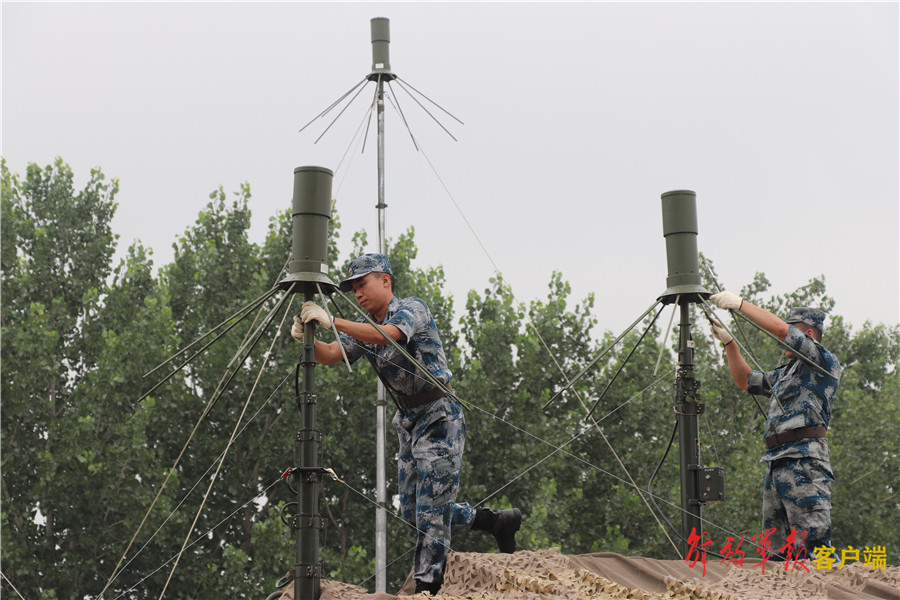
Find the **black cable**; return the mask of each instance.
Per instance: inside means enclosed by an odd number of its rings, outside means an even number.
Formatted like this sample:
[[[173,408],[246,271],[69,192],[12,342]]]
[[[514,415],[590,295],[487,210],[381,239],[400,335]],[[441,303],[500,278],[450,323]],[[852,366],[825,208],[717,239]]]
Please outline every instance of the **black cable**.
[[[652,484],[664,462],[674,442],[675,437],[678,430],[678,422],[676,419],[670,440],[662,457],[652,474],[647,485],[647,491],[651,502],[654,508],[663,520],[675,534],[689,548],[691,544],[684,538],[680,530],[675,527],[657,504],[654,496],[652,492]],[[717,552],[708,550],[704,553],[723,559],[727,557]]]

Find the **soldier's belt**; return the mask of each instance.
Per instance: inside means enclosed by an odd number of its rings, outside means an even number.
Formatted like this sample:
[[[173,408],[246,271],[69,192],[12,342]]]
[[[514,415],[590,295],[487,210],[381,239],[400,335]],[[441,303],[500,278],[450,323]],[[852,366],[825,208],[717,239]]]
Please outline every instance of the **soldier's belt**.
[[[771,449],[783,444],[807,438],[826,438],[827,428],[824,426],[815,426],[813,427],[807,427],[799,428],[780,433],[778,433],[765,437],[766,448]]]
[[[397,395],[398,404],[405,409],[410,409],[419,407],[430,403],[438,399],[447,395],[441,388],[433,388],[430,390],[409,396]],[[452,393],[452,387],[446,385],[447,389]]]

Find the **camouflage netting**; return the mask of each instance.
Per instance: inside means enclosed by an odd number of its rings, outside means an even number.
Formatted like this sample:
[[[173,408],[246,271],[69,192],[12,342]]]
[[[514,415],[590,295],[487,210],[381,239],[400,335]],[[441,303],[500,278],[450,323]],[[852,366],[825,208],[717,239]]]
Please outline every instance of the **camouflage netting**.
[[[659,560],[606,553],[568,556],[551,549],[538,552],[524,551],[508,554],[451,553],[443,587],[438,597],[444,600],[466,599],[567,600],[595,599],[604,600],[646,599],[695,600],[749,600],[754,599],[801,600],[900,600],[900,567],[874,569],[861,563],[853,563],[841,569],[801,571],[785,572],[784,563],[767,562],[763,573],[758,559],[746,559],[742,567],[725,565],[713,559],[707,563],[705,576],[699,562],[692,569],[685,560]],[[343,583],[325,580],[322,584],[322,600],[390,600],[398,597],[384,593],[369,594],[362,588]],[[423,600],[432,597],[426,594],[412,595],[414,585],[410,577],[399,592],[400,596]],[[292,584],[278,600],[293,600]]]

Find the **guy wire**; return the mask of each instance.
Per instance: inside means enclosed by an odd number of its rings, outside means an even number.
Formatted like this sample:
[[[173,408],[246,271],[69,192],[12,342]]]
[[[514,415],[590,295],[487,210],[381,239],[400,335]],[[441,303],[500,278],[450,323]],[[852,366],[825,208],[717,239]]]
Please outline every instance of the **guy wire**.
[[[253,394],[266,366],[266,361],[261,361],[260,370],[239,416],[221,459],[198,509],[196,515],[183,544],[182,549],[179,553],[158,599],[162,599],[180,561],[180,556],[184,552],[214,484],[217,480],[219,473],[224,462],[225,456],[236,438],[239,428]],[[280,325],[271,343],[267,355],[271,350],[281,333],[281,329],[290,311],[290,305],[293,300],[293,290],[297,283],[294,283],[282,301],[273,310],[272,314],[280,309],[285,299],[289,299]]]
[[[643,495],[642,490],[636,483],[626,467],[603,432],[600,423],[630,402],[657,384],[673,371],[670,369],[649,385],[609,412],[598,420],[589,415],[590,420],[612,452],[618,463],[628,477],[630,484],[638,494],[656,520],[659,525],[676,552],[680,557],[680,552],[677,546],[671,539],[646,499]],[[503,486],[490,494],[478,504],[479,505],[497,494],[523,476],[532,469],[558,452],[561,452],[594,468],[590,463],[564,450],[564,448],[587,433],[589,429],[584,430],[559,447],[520,428],[495,415],[491,415],[505,424],[555,449],[552,452],[526,469]],[[578,399],[585,411],[589,410],[578,392]],[[487,414],[492,414],[476,406],[466,403],[466,405]],[[611,474],[597,468],[604,473]],[[625,481],[617,477],[621,481]]]
[[[501,279],[524,316],[527,323],[531,328],[559,371],[567,382],[567,388],[573,385],[552,351],[537,329],[530,317],[526,308],[518,299],[512,289],[511,285],[502,278],[502,272],[479,237],[474,228],[464,213],[446,184],[438,173],[423,147],[421,151],[426,161],[450,199],[495,270],[499,274]],[[655,303],[639,318],[638,322],[655,307],[657,303]]]
[[[506,421],[498,416],[492,414],[479,407],[461,399],[458,395],[454,394],[457,399],[466,406],[476,409],[492,416],[505,424],[514,428],[537,440],[547,444],[556,449],[555,451],[541,460],[531,466],[518,476],[514,478],[498,490],[490,494],[475,506],[483,504],[486,500],[500,492],[500,491],[521,477],[533,468],[556,453],[576,439],[588,431],[583,432],[562,446],[558,447]],[[641,488],[635,483],[627,468],[621,460],[609,441],[599,426],[599,421],[595,420],[589,415],[592,421],[609,447],[621,467],[628,477],[632,486],[636,491],[659,524],[666,536],[672,544],[678,554],[681,555],[676,545],[670,538],[656,515],[645,498],[643,496]],[[626,404],[660,381],[672,371],[670,370],[655,381],[649,386],[609,413],[600,420],[601,421]],[[409,360],[421,370],[425,369],[407,354],[407,359]],[[386,361],[397,367],[408,372],[408,369],[391,361]],[[416,372],[409,373],[417,378],[422,379],[422,377]],[[362,343],[354,342],[366,351],[368,351]],[[586,411],[588,409],[579,395],[579,399]],[[382,330],[382,334],[388,337]]]
[[[197,544],[225,522],[232,518],[242,510],[254,502],[257,497],[268,492],[273,487],[281,482],[283,478],[279,477],[261,492],[237,508],[231,513],[205,532],[197,536],[194,541],[164,562],[156,569],[117,596],[114,600],[118,600],[123,597],[129,592],[161,570],[167,565],[181,556],[184,552]]]
[[[170,512],[156,530],[133,556],[129,560],[122,568],[114,573],[107,585],[98,597],[99,599],[110,584],[116,580],[128,567],[146,548],[155,537],[156,537],[166,524],[187,500],[194,491],[206,477],[217,461],[222,458],[223,453],[220,453],[207,468],[204,472]],[[256,418],[266,405],[268,405],[280,389],[291,376],[290,370],[264,402],[259,407],[247,422],[238,434],[239,438],[247,428]],[[264,494],[271,486],[263,491]]]
[[[432,383],[436,382],[439,383],[423,366],[418,364],[413,357],[409,356],[407,352],[398,344],[388,336],[385,333],[381,328],[376,325],[368,316],[369,315],[364,315],[366,319],[378,329],[386,339],[398,348],[404,356],[406,356],[408,360],[424,373],[425,373],[430,380],[433,380]],[[628,470],[626,466],[622,462],[615,451],[612,447],[611,443],[606,438],[601,429],[598,427],[599,432],[600,431],[601,435],[609,446],[617,460],[619,464],[628,476],[631,481],[631,483],[635,490],[638,490],[638,494],[644,502],[648,509],[651,513],[656,519],[656,516],[649,504],[643,496],[641,492],[641,488],[635,483]],[[659,302],[655,302],[642,316],[641,319],[656,306]],[[670,542],[678,553],[677,545],[668,537],[668,533],[666,535]],[[351,307],[352,306],[361,313],[364,312],[351,303]],[[342,293],[341,295],[349,304],[350,302]],[[438,387],[444,389],[444,385],[438,385]],[[589,418],[593,410],[591,410],[588,414]],[[584,404],[579,395],[579,400]],[[660,311],[658,311],[656,316],[658,317]],[[419,377],[414,373],[412,374],[416,377]],[[619,338],[624,337],[624,334]],[[661,528],[663,526],[659,523]],[[549,348],[547,348],[547,349],[549,353]],[[563,374],[565,378],[565,373],[563,373]],[[665,531],[664,527],[663,529],[664,533]],[[650,325],[652,328],[652,323]],[[550,354],[552,355],[552,351]],[[462,400],[459,401],[463,402]],[[399,366],[400,365],[394,365]]]
[[[348,174],[356,153],[355,151],[364,140],[368,132],[368,124],[366,127],[366,131],[365,135],[361,135],[364,124],[367,124],[375,107],[374,100],[370,105],[368,110],[360,124],[356,132],[348,145],[337,166],[335,171],[339,171],[345,159],[350,155],[350,160],[334,194],[335,198],[340,197],[340,192]],[[353,144],[355,138],[356,146],[353,152],[349,151]]]
[[[204,410],[188,437],[173,465],[167,472],[166,476],[156,495],[127,546],[109,579],[97,599],[102,598],[103,594],[116,576],[122,563],[131,547],[139,534],[146,521],[163,492],[172,474],[175,470],[204,419],[207,411]],[[279,275],[279,279],[289,263],[290,258],[285,262]],[[250,327],[245,335],[244,340],[253,326],[252,322]],[[219,386],[223,380],[220,379]],[[215,398],[215,393],[211,398]]]
[[[20,599],[24,600],[23,596],[21,594],[18,590],[6,576],[0,570],[0,577],[7,582],[12,589],[17,595]]]

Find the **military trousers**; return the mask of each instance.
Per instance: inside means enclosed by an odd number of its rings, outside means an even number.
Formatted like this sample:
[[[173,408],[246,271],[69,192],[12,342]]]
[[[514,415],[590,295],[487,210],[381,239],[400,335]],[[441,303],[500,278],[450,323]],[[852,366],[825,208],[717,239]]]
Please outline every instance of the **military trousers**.
[[[476,511],[469,504],[456,504],[466,433],[465,419],[460,403],[451,397],[443,397],[427,405],[413,409],[399,409],[393,419],[393,424],[398,433],[399,442],[398,465],[398,484],[402,519],[417,530],[417,537],[413,578],[426,583],[441,582],[452,536],[471,527]]]
[[[814,548],[821,546],[830,547],[832,535],[831,518],[831,495],[835,481],[829,462],[814,458],[804,457],[800,458],[782,458],[771,462],[764,483],[762,515],[763,530],[776,529],[768,538],[772,543],[770,553],[774,554],[787,545],[787,540],[793,526],[796,541],[805,532],[806,536],[802,544],[795,542],[791,549],[790,559],[814,558]],[[779,553],[787,559],[788,549]],[[800,551],[801,547],[806,550],[804,557]]]

